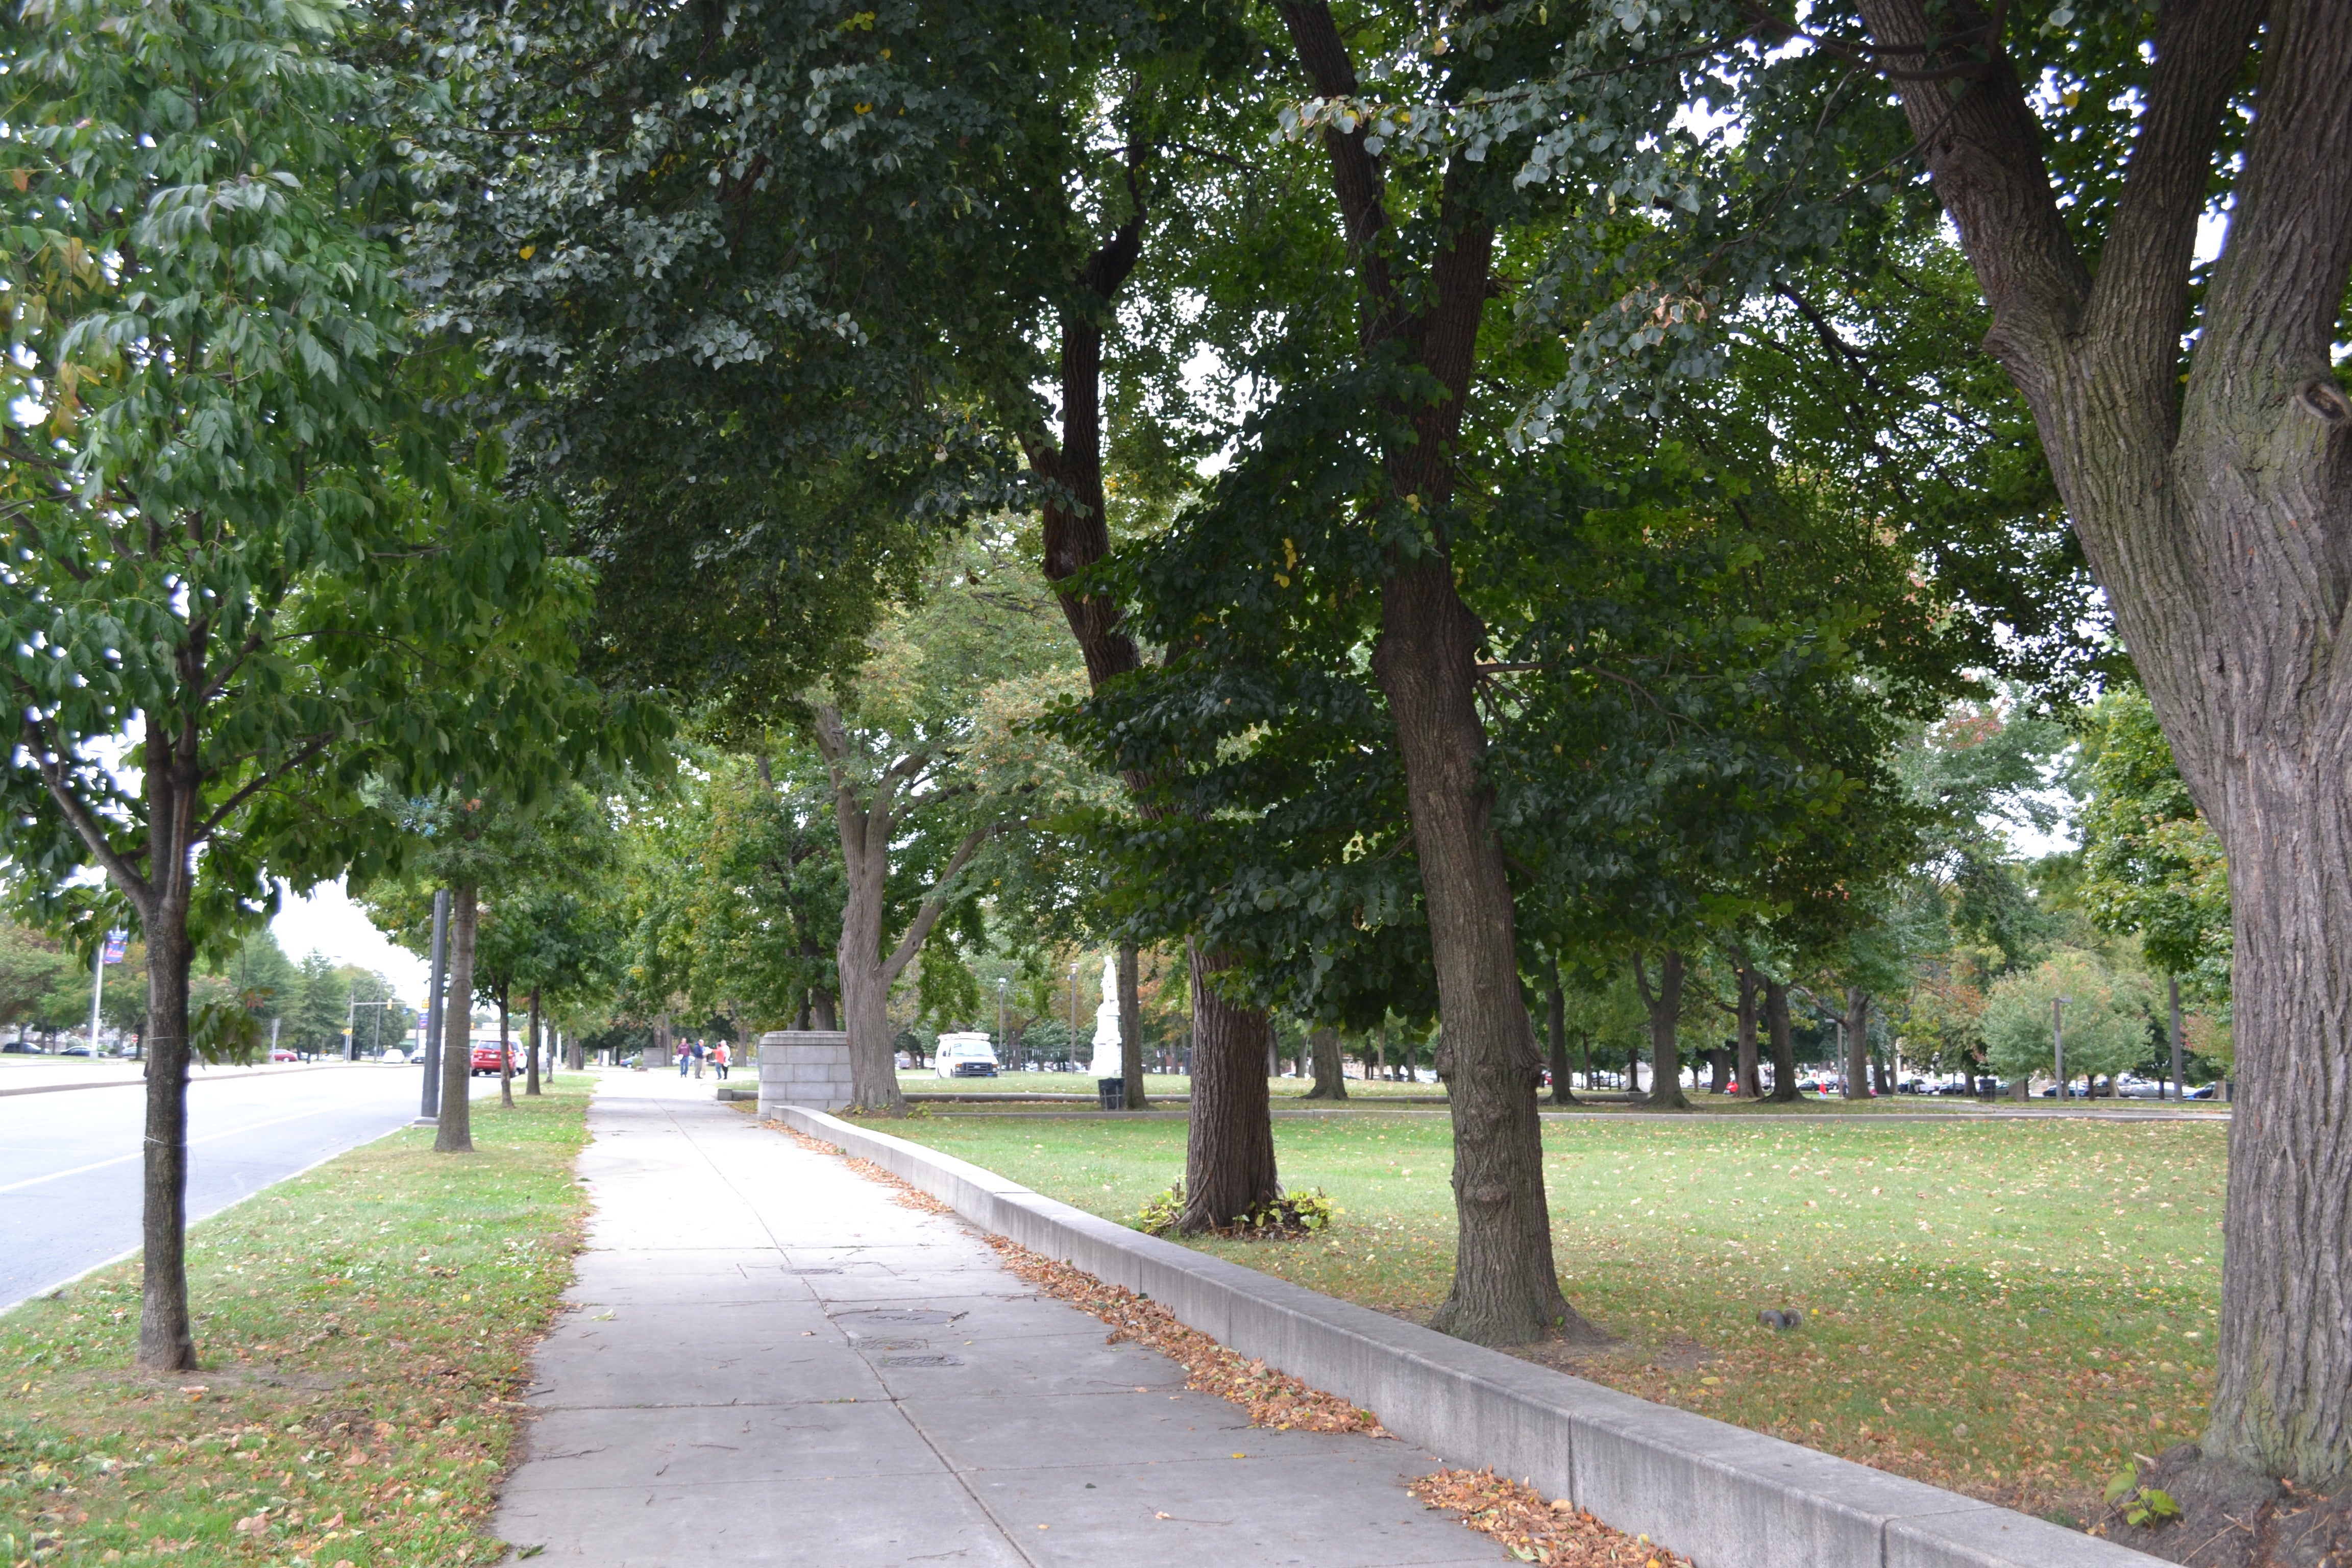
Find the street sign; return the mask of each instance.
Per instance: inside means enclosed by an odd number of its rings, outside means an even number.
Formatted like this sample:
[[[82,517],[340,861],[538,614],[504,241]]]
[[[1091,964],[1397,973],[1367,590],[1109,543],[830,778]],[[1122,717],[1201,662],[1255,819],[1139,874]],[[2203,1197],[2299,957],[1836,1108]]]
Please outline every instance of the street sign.
[[[126,948],[127,931],[113,931],[109,933],[103,947],[103,963],[108,965],[118,964],[124,961]]]

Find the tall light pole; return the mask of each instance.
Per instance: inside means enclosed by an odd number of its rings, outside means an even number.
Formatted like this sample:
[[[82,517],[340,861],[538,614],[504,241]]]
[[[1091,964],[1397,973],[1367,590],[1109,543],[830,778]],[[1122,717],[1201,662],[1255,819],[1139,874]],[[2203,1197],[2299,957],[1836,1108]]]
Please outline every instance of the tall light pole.
[[[2185,1100],[2182,1016],[2178,974],[2169,976],[2169,1027],[2170,1063],[2173,1099]]]
[[[93,971],[93,991],[89,1037],[89,1051],[93,1063],[98,1058],[104,969],[107,965],[122,961],[127,932],[109,931],[101,940]]]
[[[344,1059],[348,1063],[355,1060],[355,1040],[356,987],[354,983],[350,989],[347,1000],[347,1016],[346,1026],[343,1032],[345,1047]]]
[[[435,894],[424,1051],[424,1073],[420,1120],[436,1121],[439,1113],[442,1019],[441,995],[446,981],[446,945],[450,895],[445,888]]]
[[[2053,1046],[2054,1064],[2057,1079],[2057,1099],[2062,1102],[2069,1097],[2067,1078],[2063,1061],[2063,1005],[2068,999],[2062,995],[2053,997]]]
[[[998,1016],[997,1049],[1005,1056],[1005,1066],[1012,1067],[1006,1036],[1006,1000],[1007,978],[1001,975],[997,983],[998,999]]]
[[[1069,1032],[1068,1049],[1071,1059],[1075,1061],[1078,1026],[1078,986],[1080,964],[1076,960],[1071,964],[1070,980],[1071,1018]]]

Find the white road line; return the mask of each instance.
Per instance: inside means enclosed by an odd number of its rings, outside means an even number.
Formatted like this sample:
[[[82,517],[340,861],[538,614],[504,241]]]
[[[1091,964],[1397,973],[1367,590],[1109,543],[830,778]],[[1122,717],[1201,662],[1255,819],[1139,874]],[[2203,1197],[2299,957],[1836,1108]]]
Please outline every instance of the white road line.
[[[141,1159],[144,1153],[142,1150],[68,1170],[32,1178],[0,1187],[1,1194]],[[343,1107],[323,1107],[214,1133],[187,1141],[190,1147],[327,1113]]]

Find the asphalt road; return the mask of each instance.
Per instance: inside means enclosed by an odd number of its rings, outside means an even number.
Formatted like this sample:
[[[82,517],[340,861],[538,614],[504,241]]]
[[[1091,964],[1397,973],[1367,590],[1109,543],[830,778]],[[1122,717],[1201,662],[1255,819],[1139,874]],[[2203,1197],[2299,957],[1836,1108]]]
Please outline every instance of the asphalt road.
[[[139,1244],[143,1085],[121,1084],[0,1097],[0,1311],[132,1249]],[[189,1089],[190,1170],[186,1206],[192,1223],[295,1173],[404,1125],[417,1114],[420,1068],[340,1065],[193,1081]]]

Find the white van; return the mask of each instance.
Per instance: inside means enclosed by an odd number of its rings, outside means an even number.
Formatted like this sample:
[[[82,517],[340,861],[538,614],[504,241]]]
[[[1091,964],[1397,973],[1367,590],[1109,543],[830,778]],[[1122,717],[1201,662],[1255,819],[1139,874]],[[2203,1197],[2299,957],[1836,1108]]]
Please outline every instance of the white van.
[[[989,1036],[983,1032],[952,1032],[942,1034],[938,1037],[935,1062],[937,1077],[943,1079],[992,1077],[997,1076],[999,1066]]]

